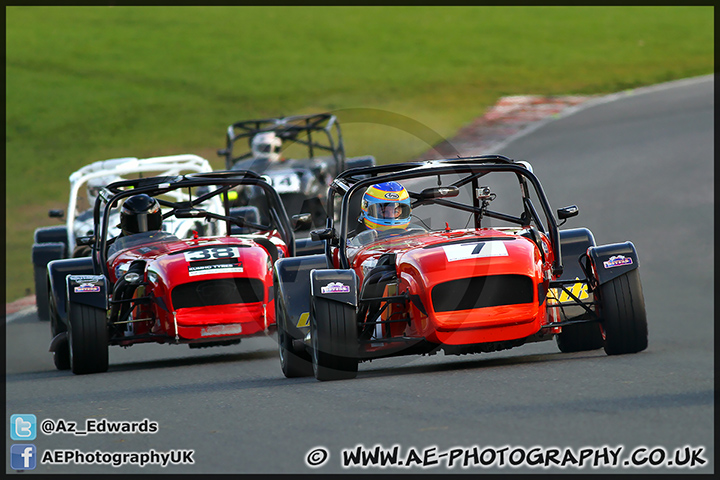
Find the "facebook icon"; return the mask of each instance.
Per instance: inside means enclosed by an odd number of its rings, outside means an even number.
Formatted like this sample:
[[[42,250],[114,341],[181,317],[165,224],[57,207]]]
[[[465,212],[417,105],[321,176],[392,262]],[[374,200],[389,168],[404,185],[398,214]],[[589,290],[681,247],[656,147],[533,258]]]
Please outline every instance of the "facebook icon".
[[[16,444],[11,446],[11,468],[15,470],[32,470],[36,468],[36,447],[31,444]]]

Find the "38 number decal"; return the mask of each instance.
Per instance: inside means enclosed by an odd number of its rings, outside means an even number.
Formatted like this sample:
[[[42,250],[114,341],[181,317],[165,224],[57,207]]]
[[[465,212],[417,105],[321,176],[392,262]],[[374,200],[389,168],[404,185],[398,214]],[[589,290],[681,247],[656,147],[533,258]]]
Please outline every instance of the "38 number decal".
[[[190,262],[204,260],[223,259],[239,257],[239,249],[236,247],[213,247],[184,253],[186,261]]]

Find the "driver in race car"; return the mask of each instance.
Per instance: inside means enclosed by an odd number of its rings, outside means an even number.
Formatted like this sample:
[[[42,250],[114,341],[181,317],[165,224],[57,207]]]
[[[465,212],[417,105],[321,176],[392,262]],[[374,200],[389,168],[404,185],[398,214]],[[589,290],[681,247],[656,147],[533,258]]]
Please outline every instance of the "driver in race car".
[[[362,224],[353,242],[355,244],[364,244],[379,236],[389,236],[404,233],[410,223],[412,211],[408,192],[399,182],[384,182],[369,186],[363,196],[361,202],[361,213],[358,219]]]
[[[175,236],[162,231],[162,214],[159,202],[155,198],[145,194],[138,194],[130,197],[123,203],[120,214],[120,222],[118,226],[121,230],[121,234],[109,241],[108,257],[121,249],[125,249],[160,239],[166,239],[177,240]]]
[[[266,159],[270,163],[276,163],[283,160],[280,155],[280,151],[282,146],[282,140],[273,132],[263,132],[254,136],[251,143],[252,154],[254,159]]]
[[[385,182],[370,186],[363,196],[361,206],[361,218],[367,228],[382,231],[387,231],[393,229],[406,229],[410,223],[411,215],[411,208],[409,195],[406,189],[397,182]]]
[[[256,133],[250,142],[251,152],[250,157],[235,162],[230,170],[249,170],[262,175],[274,168],[289,166],[291,162],[281,156],[282,140],[274,131]],[[257,206],[262,212],[267,211],[266,201],[260,187],[248,186],[240,186],[229,190],[229,196],[233,206]]]

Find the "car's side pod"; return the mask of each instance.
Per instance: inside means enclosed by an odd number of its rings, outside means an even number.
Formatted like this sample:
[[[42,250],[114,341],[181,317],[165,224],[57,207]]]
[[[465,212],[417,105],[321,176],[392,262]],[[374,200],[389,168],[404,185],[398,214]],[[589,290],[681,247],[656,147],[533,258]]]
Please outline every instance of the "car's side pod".
[[[357,307],[358,287],[357,288],[358,280],[356,273],[352,270],[321,269],[315,269],[310,272],[310,277],[311,295],[314,297],[319,297],[330,301],[343,303]]]
[[[598,286],[606,283],[626,273],[639,267],[639,263],[637,253],[635,247],[631,241],[626,242],[590,247],[581,261],[590,281],[597,282],[597,285],[591,285],[593,289]],[[592,275],[593,269],[597,276],[595,280]],[[591,271],[591,266],[594,267]]]
[[[81,257],[79,258],[63,259],[51,261],[48,265],[48,271],[50,283],[50,289],[48,294],[53,296],[55,308],[60,321],[67,325],[67,310],[66,277],[69,275],[94,275],[92,257]]]

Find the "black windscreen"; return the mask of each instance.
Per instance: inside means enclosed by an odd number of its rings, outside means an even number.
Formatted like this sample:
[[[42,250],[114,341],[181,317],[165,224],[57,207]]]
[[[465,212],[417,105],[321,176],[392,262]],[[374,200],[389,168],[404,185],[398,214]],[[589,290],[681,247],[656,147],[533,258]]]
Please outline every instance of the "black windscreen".
[[[172,292],[172,300],[174,309],[205,306],[260,302],[264,300],[264,285],[261,280],[253,278],[231,278],[227,279],[218,279],[194,282],[180,285],[174,288]]]
[[[433,288],[431,294],[434,310],[438,312],[443,312],[506,305],[532,303],[534,290],[532,278],[522,275],[493,275],[466,278],[454,280],[437,285]]]

